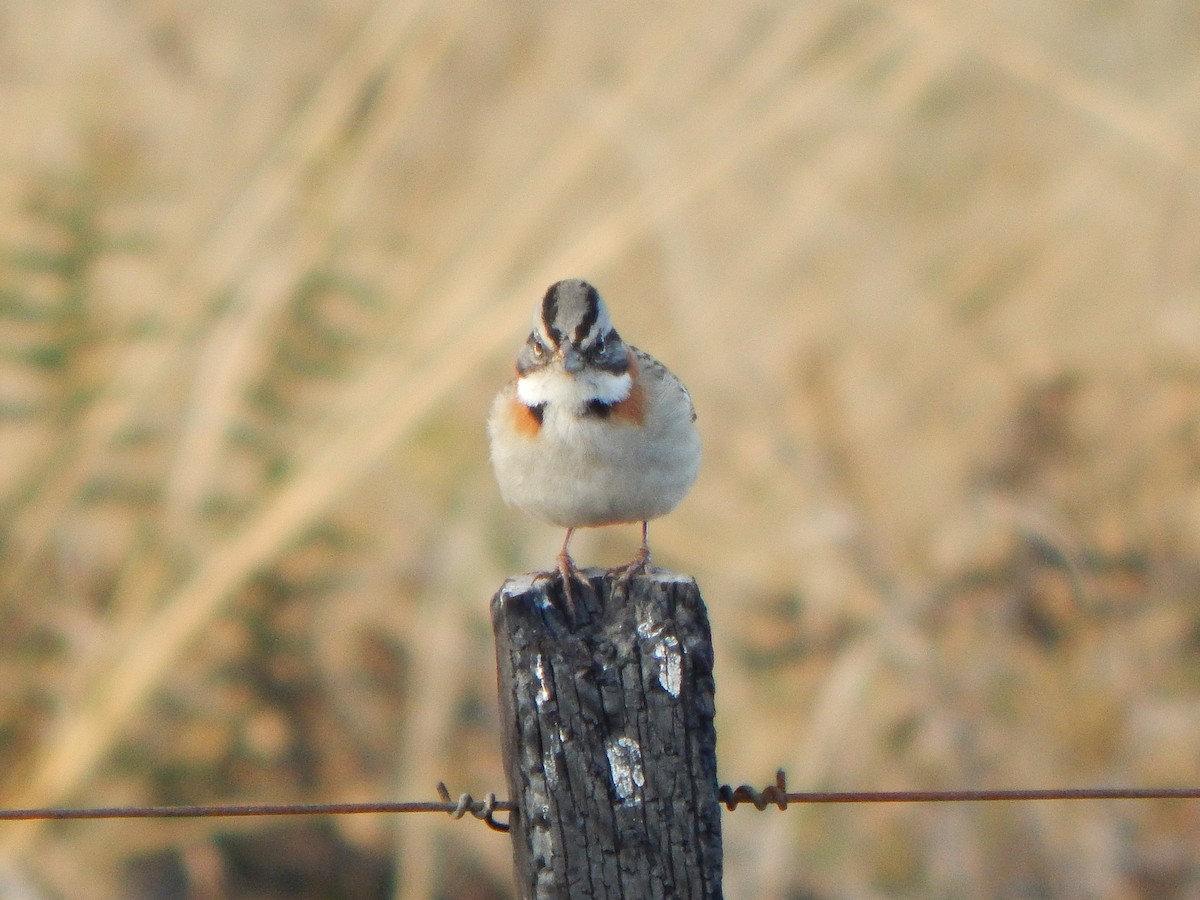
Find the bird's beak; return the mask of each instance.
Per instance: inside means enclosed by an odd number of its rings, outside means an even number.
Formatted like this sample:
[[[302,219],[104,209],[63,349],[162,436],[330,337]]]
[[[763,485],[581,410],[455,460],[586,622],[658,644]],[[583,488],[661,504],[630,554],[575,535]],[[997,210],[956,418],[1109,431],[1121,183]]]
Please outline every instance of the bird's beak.
[[[584,367],[584,361],[582,356],[576,348],[569,344],[564,344],[559,349],[559,353],[564,369],[570,374],[574,375],[580,372]]]

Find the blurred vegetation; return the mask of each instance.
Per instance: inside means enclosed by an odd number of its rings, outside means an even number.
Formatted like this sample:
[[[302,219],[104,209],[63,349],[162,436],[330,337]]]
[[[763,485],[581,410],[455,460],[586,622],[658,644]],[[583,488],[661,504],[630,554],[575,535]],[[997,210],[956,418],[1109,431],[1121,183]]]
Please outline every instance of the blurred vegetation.
[[[606,294],[622,335],[662,357],[692,388],[707,452],[700,483],[678,511],[651,528],[657,562],[699,577],[715,627],[722,778],[765,785],[782,765],[794,790],[1195,785],[1200,781],[1200,331],[1200,12],[1187,2],[685,4],[272,3],[72,0],[0,7],[0,535],[0,805],[432,799],[435,786],[502,794],[487,599],[507,574],[549,565],[562,535],[502,507],[488,469],[482,423],[547,283],[587,276]],[[1200,891],[1200,807],[1191,803],[1112,803],[807,808],[726,815],[727,897],[1195,897]],[[433,816],[271,821],[13,823],[0,828],[0,896],[119,897],[509,897],[509,844],[486,829]],[[635,528],[581,534],[579,560],[614,565],[633,552]]]

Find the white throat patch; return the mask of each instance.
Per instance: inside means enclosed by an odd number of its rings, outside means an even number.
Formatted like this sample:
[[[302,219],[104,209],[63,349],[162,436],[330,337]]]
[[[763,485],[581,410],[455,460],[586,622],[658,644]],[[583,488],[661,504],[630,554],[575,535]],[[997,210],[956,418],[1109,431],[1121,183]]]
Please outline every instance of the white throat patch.
[[[627,398],[632,390],[632,378],[628,372],[619,374],[597,370],[585,370],[574,376],[552,366],[530,372],[517,380],[517,394],[522,403],[531,407],[544,405],[559,406],[580,411],[592,402],[615,404]]]

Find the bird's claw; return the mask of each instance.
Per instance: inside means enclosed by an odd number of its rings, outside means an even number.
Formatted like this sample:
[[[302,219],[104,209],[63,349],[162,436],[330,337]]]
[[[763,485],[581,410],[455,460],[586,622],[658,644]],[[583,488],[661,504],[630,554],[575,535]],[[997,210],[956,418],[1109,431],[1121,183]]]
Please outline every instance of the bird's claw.
[[[578,584],[590,588],[590,582],[577,567],[571,557],[565,551],[557,557],[558,572],[562,582],[567,611],[572,621],[575,619],[576,609],[576,601],[573,589],[573,584]]]

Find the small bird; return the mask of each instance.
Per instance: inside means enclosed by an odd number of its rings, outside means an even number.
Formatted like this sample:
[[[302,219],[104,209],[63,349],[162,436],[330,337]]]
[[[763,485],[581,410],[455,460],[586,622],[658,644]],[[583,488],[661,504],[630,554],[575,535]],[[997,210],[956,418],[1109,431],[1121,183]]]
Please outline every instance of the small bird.
[[[642,543],[632,562],[620,569],[625,579],[649,569],[648,521],[668,513],[682,500],[697,476],[702,451],[691,397],[679,379],[651,355],[625,343],[613,327],[609,312],[596,289],[584,280],[568,279],[550,285],[534,315],[532,330],[516,361],[516,378],[501,389],[492,406],[488,426],[494,471],[503,499],[538,519],[567,529],[557,561],[569,605],[573,603],[569,581],[578,574],[568,548],[577,528],[641,522]]]

